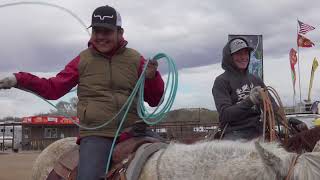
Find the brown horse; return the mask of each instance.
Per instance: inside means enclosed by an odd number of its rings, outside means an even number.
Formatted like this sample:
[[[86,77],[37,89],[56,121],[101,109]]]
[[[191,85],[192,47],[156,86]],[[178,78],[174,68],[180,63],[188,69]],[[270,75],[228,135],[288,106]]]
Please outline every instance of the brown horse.
[[[288,142],[284,144],[285,149],[290,152],[295,152],[300,154],[306,152],[311,152],[314,148],[316,144],[320,139],[320,126],[316,126],[318,127],[312,128],[313,129],[303,131],[297,134],[296,134],[290,138],[289,138]]]

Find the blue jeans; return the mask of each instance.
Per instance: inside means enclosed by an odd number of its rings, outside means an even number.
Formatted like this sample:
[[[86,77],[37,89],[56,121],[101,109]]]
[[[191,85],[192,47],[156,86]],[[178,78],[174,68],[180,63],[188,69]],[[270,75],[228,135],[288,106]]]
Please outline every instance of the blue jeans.
[[[77,180],[99,180],[99,179],[103,180],[105,176],[106,172],[105,172],[107,161],[112,144],[113,139],[112,138],[108,138],[96,136],[89,136],[81,139],[79,155],[79,159],[78,172]]]
[[[107,159],[109,155],[112,144],[113,138],[109,138],[98,136],[89,136],[87,137],[83,137],[81,140],[79,154],[79,158],[78,173],[77,180],[99,180],[99,179],[103,180],[106,174],[105,170],[106,170]],[[138,127],[134,127],[133,132],[133,136],[148,136],[152,137],[157,138],[164,141],[165,140],[156,133],[152,131],[147,129],[141,129],[140,131]]]

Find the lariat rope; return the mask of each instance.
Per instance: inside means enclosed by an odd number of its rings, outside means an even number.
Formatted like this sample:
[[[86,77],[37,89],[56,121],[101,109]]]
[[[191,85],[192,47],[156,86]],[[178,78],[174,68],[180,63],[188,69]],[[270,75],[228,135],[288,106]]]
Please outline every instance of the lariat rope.
[[[144,99],[143,101],[145,74],[146,69],[149,59],[145,65],[143,71],[134,89],[126,102],[121,109],[126,106],[127,108],[125,112],[117,130],[112,144],[107,163],[106,170],[106,174],[109,168],[112,155],[112,151],[113,151],[116,140],[120,132],[122,126],[126,118],[127,114],[134,99],[139,89],[139,97],[137,109],[139,115],[143,120],[146,124],[153,125],[159,123],[165,116],[170,110],[175,99],[178,86],[178,72],[175,65],[174,61],[168,56],[163,53],[159,53],[151,59],[158,60],[164,58],[168,61],[168,75],[164,93],[156,109],[150,114],[144,105]],[[170,87],[170,90],[167,101],[164,103],[163,102],[165,94],[168,92],[168,87]],[[157,112],[156,112],[159,108],[161,103],[164,104],[161,109]],[[148,120],[155,119],[151,121]],[[127,103],[128,101],[128,105],[126,105]],[[121,112],[120,110],[118,114]]]
[[[283,128],[284,136],[284,143],[287,144],[289,136],[289,131],[293,132],[294,130],[290,127],[285,115],[285,111],[284,110],[283,105],[279,96],[275,89],[269,86],[259,91],[262,99],[262,101],[261,105],[263,105],[263,140],[268,140],[271,142],[276,140],[276,134],[275,123],[276,121],[282,125],[284,129]],[[296,164],[298,159],[300,155],[296,155],[291,161],[287,175],[284,180],[288,180],[291,179],[295,164]],[[273,107],[272,102],[269,95],[270,95],[272,94],[276,101],[277,105],[277,110],[274,111]],[[269,136],[267,138],[265,135],[266,131],[267,132]],[[279,135],[281,130],[279,126],[278,127]],[[282,141],[281,137],[279,136],[279,140]]]
[[[277,137],[276,132],[275,122],[278,121],[284,128],[284,142],[287,143],[289,135],[289,130],[293,131],[292,130],[287,121],[284,110],[283,105],[279,96],[275,89],[269,86],[265,88],[264,88],[259,91],[262,100],[260,103],[262,113],[263,125],[263,140],[271,141],[275,141]],[[277,103],[276,101],[278,107],[276,111],[273,109],[273,105],[271,100],[270,99],[270,93],[274,96],[277,101]],[[223,129],[219,139],[222,140],[223,137],[228,124],[226,124]],[[280,131],[281,130],[279,126],[278,127],[278,131]],[[281,140],[280,136],[278,138]],[[266,135],[267,132],[267,137]]]
[[[289,136],[289,130],[292,130],[291,129],[285,116],[285,112],[283,106],[283,105],[279,96],[275,89],[269,86],[260,91],[260,93],[262,100],[261,104],[262,108],[263,116],[263,139],[272,142],[270,141],[275,141],[277,137],[276,133],[276,121],[283,126],[284,130],[283,129],[284,135],[284,140],[285,144],[288,140]],[[270,98],[272,94],[276,101],[277,105],[278,106],[276,110],[272,107],[274,107]],[[280,133],[281,129],[278,125],[278,130]],[[266,133],[268,133],[268,136],[266,136]],[[280,139],[281,141],[281,137],[278,137]]]

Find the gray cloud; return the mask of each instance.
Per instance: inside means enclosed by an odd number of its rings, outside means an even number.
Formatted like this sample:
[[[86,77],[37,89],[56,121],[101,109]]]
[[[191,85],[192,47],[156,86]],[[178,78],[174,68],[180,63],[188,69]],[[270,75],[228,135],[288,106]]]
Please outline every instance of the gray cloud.
[[[272,0],[267,2],[251,1],[228,2],[224,1],[198,1],[194,0],[188,1],[178,0],[172,1],[168,0],[162,1],[143,1],[133,2],[129,0],[117,1],[60,1],[56,0],[50,2],[69,9],[79,16],[86,24],[90,25],[90,17],[93,10],[100,5],[109,4],[117,8],[121,13],[125,30],[125,37],[129,42],[129,46],[135,48],[148,58],[158,52],[165,52],[174,58],[179,68],[188,67],[195,67],[220,62],[221,56],[221,50],[227,39],[227,34],[262,34],[264,39],[264,53],[276,58],[288,52],[291,47],[295,46],[296,30],[296,20],[297,16],[312,24],[316,23],[320,1],[309,4],[305,2],[279,1]],[[13,71],[21,68],[26,71],[58,71],[70,60],[86,47],[88,37],[83,27],[73,18],[65,12],[54,8],[35,5],[22,5],[14,7],[0,8],[0,21],[5,23],[7,28],[3,29],[0,37],[3,43],[0,52],[0,58],[11,62],[1,65],[0,71]],[[318,33],[312,39],[320,39]],[[10,13],[10,19],[7,18]],[[4,3],[12,1],[4,1]]]

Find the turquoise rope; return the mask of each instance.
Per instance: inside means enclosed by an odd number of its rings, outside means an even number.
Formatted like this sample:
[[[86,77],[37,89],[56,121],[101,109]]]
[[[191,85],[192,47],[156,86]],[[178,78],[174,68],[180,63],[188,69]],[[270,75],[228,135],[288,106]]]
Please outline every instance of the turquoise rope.
[[[169,112],[173,104],[174,100],[175,99],[178,87],[178,72],[175,64],[173,59],[170,58],[170,57],[163,53],[160,53],[153,57],[153,59],[158,60],[162,58],[165,58],[168,63],[168,77],[167,84],[166,84],[164,92],[165,92],[160,101],[160,103],[163,102],[164,98],[165,95],[168,90],[169,86],[170,87],[170,91],[168,95],[168,99],[161,109],[157,113],[157,111],[160,107],[159,103],[155,110],[151,113],[150,114],[144,105],[144,81],[140,83],[142,83],[139,90],[138,112],[139,116],[144,120],[144,122],[150,125],[154,125],[160,122],[165,116],[167,112]],[[154,121],[149,121],[149,119],[151,119]]]
[[[124,122],[128,112],[136,94],[139,89],[139,94],[137,110],[140,118],[142,118],[145,123],[153,125],[161,121],[170,110],[174,101],[178,87],[178,73],[173,59],[163,53],[159,53],[151,59],[158,60],[162,58],[166,58],[168,65],[168,80],[166,84],[164,93],[156,109],[150,114],[149,114],[144,105],[144,91],[145,73],[147,65],[149,61],[149,59],[145,64],[143,71],[133,91],[127,100],[129,104],[120,123],[113,140],[110,152],[108,157],[106,169],[106,173],[108,172],[112,155],[113,150],[115,145],[116,139],[118,136],[121,128]],[[156,112],[160,105],[163,101],[166,93],[169,86],[170,84],[171,89],[167,100],[163,108],[158,112]],[[148,121],[149,118],[156,119],[155,121]],[[173,79],[171,83],[170,79]]]

